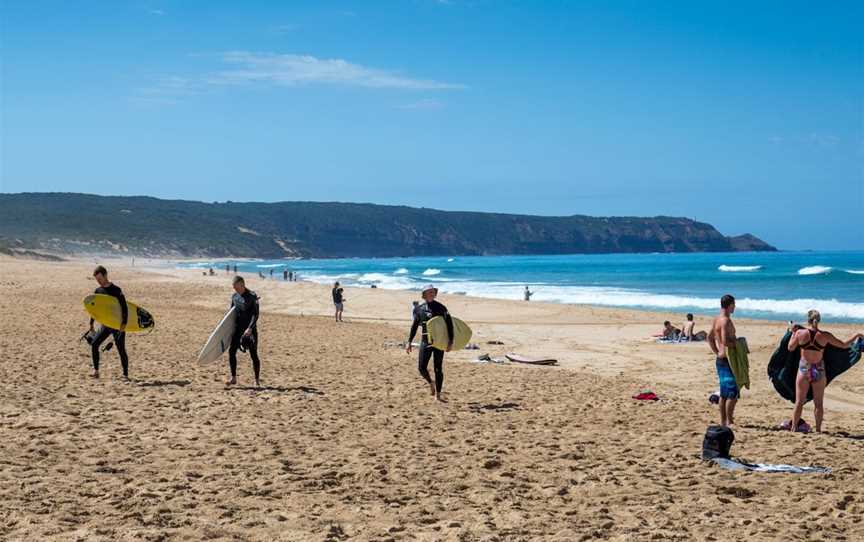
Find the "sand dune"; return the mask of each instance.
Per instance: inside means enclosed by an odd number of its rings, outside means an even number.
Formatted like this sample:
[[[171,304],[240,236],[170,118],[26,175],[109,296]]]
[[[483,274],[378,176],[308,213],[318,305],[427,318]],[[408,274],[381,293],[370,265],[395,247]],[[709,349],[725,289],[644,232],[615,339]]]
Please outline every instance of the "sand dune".
[[[227,362],[201,367],[193,360],[227,305],[229,289],[226,278],[172,270],[150,272],[114,266],[112,278],[157,318],[156,331],[128,338],[132,383],[122,382],[115,352],[105,354],[101,381],[88,379],[89,349],[77,340],[87,322],[79,300],[94,288],[89,264],[29,262],[3,258],[0,304],[0,504],[0,538],[11,540],[621,540],[780,540],[860,540],[864,535],[864,475],[859,464],[864,440],[864,372],[856,368],[832,385],[825,435],[790,434],[772,429],[792,408],[769,389],[763,367],[783,327],[781,323],[739,322],[754,351],[753,385],[740,404],[734,454],[752,461],[831,466],[835,472],[825,475],[776,475],[726,472],[698,460],[703,433],[716,416],[705,396],[716,387],[711,356],[704,345],[657,345],[647,338],[666,314],[452,297],[444,299],[453,312],[475,325],[482,351],[454,353],[446,363],[447,404],[435,403],[417,374],[414,358],[384,344],[406,339],[411,293],[348,289],[344,325],[329,320],[328,289],[313,284],[250,280],[250,286],[262,295],[261,348],[264,389],[224,388]],[[559,357],[561,368],[469,363],[478,354],[507,352]],[[644,404],[629,397],[649,387],[664,400]],[[250,361],[241,355],[240,384],[251,383]],[[849,326],[830,326],[847,334]]]

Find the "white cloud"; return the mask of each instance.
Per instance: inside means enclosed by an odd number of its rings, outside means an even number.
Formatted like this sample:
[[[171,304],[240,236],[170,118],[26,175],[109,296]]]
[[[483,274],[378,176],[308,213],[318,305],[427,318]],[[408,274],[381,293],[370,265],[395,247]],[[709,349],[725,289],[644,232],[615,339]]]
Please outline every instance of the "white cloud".
[[[236,66],[236,69],[223,70],[206,77],[207,83],[215,85],[246,84],[271,84],[283,86],[295,86],[317,84],[325,84],[377,88],[411,89],[418,90],[442,90],[465,89],[464,85],[431,80],[407,77],[388,71],[352,63],[342,59],[322,59],[308,55],[262,53],[235,51],[222,54],[222,59],[225,63]]]

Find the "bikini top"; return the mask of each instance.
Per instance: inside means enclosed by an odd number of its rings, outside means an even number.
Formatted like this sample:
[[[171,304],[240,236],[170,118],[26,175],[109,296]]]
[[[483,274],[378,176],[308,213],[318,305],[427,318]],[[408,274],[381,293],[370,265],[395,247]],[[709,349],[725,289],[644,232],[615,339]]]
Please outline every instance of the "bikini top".
[[[826,346],[820,345],[816,342],[816,338],[819,332],[818,330],[807,329],[809,339],[807,344],[802,344],[801,347],[804,350],[820,352],[824,351],[825,347]]]

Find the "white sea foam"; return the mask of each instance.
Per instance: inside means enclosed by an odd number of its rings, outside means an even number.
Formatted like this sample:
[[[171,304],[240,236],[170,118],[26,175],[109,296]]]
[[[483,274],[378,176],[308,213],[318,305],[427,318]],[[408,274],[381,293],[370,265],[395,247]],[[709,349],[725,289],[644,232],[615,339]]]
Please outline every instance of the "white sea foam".
[[[438,269],[433,268],[429,268],[424,271],[423,271],[422,275],[427,276],[433,276],[438,275],[442,272]]]
[[[864,270],[858,270],[848,269],[847,268],[846,273],[858,275],[864,275]]]
[[[605,287],[559,286],[546,286],[536,289],[532,300],[551,302],[607,306],[649,308],[670,310],[691,309],[713,310],[719,306],[719,299],[651,293],[639,290]],[[745,298],[736,299],[736,306],[741,310],[762,312],[772,314],[805,314],[809,309],[817,308],[825,317],[836,318],[864,319],[864,303],[852,303],[839,301],[835,299],[812,299],[806,298],[786,300]],[[523,298],[523,288],[520,284],[487,282],[466,282],[442,284],[442,290],[446,293],[465,292],[471,296],[519,300]]]
[[[724,272],[753,272],[758,271],[762,269],[762,265],[744,266],[740,266],[720,265],[718,268],[719,271]]]
[[[798,272],[799,275],[810,275],[827,274],[831,272],[833,268],[828,266],[821,266],[817,265],[815,266],[810,266],[799,269]]]
[[[395,273],[393,274],[405,274],[409,273],[409,270],[406,268],[402,267],[393,272]]]
[[[264,264],[256,265],[256,267],[261,268],[270,268],[283,267],[287,264],[280,263],[276,263],[278,264]]]
[[[448,257],[447,262],[452,262],[456,260],[453,258],[449,258]]]

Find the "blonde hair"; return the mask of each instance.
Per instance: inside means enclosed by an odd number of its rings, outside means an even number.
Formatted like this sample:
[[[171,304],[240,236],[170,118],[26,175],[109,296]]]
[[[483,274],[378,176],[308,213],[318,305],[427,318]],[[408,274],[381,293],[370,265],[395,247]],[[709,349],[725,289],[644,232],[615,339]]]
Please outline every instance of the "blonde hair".
[[[818,310],[813,309],[808,311],[807,316],[808,324],[814,326],[818,324],[821,320],[821,316]]]

